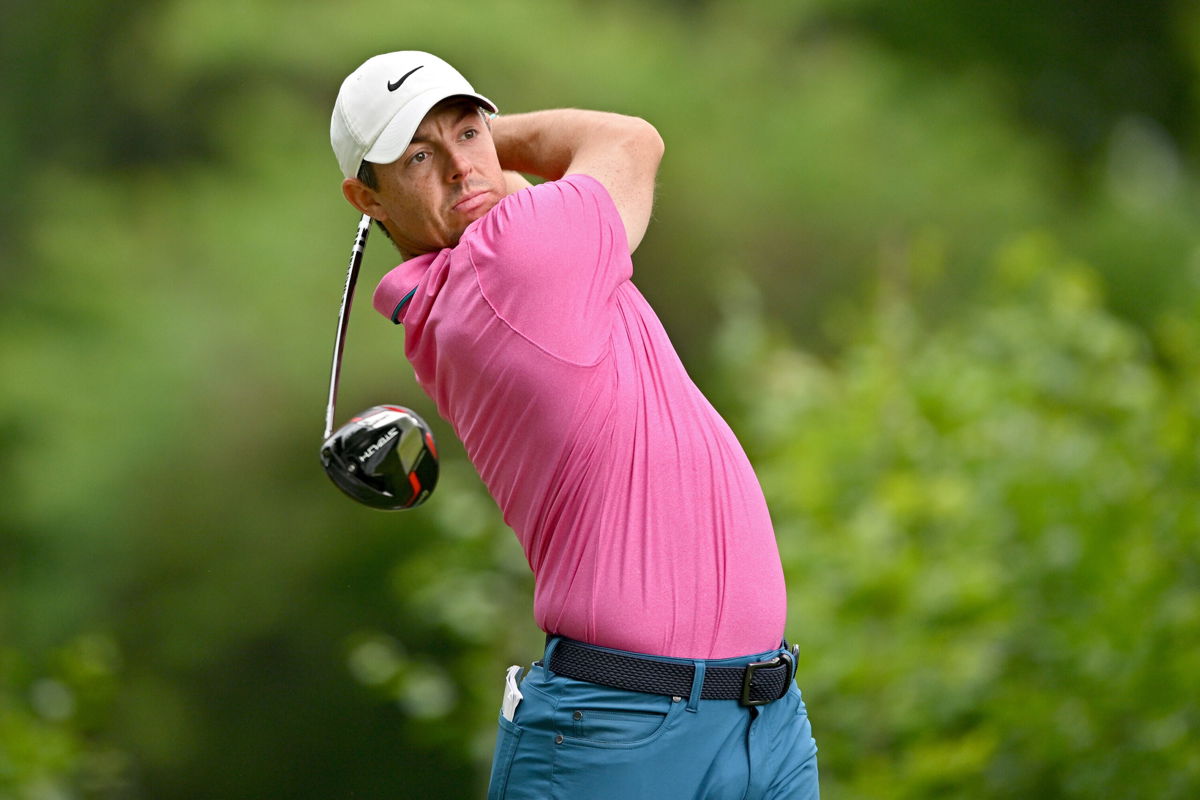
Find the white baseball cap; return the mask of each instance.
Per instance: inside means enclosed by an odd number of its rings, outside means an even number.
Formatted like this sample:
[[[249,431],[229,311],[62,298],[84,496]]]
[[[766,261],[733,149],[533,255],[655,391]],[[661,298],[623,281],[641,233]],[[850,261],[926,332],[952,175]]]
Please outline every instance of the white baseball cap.
[[[345,178],[355,177],[363,161],[386,164],[397,160],[408,146],[419,124],[434,105],[449,97],[462,96],[472,99],[491,112],[498,109],[489,99],[477,93],[461,74],[441,58],[421,51],[401,51],[374,56],[349,75],[342,84],[333,111],[330,134],[334,151]]]

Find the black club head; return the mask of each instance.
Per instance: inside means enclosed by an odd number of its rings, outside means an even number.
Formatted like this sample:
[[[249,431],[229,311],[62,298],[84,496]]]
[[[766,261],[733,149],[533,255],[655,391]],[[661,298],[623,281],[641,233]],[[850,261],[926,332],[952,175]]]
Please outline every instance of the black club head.
[[[370,507],[383,510],[400,510],[412,508],[424,502],[436,486],[439,471],[436,447],[431,430],[421,417],[409,409],[400,406],[384,405],[373,407],[357,415],[326,439],[320,450],[322,464],[333,482],[350,497]]]

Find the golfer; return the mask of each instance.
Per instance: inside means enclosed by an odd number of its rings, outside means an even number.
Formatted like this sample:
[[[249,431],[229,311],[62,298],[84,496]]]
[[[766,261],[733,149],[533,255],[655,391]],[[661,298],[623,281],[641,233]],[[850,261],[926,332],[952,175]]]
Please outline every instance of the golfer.
[[[784,642],[786,595],[778,549],[761,487],[735,435],[689,378],[657,316],[632,282],[632,256],[648,227],[663,141],[647,121],[610,113],[569,109],[503,116],[450,65],[431,54],[409,51],[375,56],[345,79],[336,102],[330,131],[347,201],[379,222],[404,258],[374,290],[374,308],[404,329],[405,352],[421,385],[453,428],[527,556],[535,578],[534,619],[547,636],[545,652],[518,682],[518,668],[509,669],[488,797],[570,800],[664,798],[817,798],[816,746],[795,678],[795,653]],[[547,179],[532,188],[521,173]]]

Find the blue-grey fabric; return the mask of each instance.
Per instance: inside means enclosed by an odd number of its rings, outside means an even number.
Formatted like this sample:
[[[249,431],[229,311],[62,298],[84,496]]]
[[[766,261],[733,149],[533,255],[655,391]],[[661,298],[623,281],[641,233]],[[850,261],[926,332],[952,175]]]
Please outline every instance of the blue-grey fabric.
[[[746,707],[733,700],[700,700],[686,695],[678,698],[614,689],[553,674],[544,667],[559,639],[552,638],[543,661],[534,664],[519,685],[524,696],[511,722],[500,716],[488,800],[691,800],[769,800],[818,798],[816,746],[799,688],[794,683],[784,697],[765,706]],[[692,662],[665,658],[659,660],[697,664],[697,679],[711,666],[733,666],[767,660],[783,652],[778,650],[739,658]]]

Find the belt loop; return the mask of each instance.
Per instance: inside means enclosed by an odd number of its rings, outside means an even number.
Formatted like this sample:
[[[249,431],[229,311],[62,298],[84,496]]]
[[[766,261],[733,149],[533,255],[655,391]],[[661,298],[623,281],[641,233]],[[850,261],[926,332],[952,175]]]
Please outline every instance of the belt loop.
[[[551,661],[554,651],[563,639],[560,635],[547,634],[547,641],[543,659],[543,670],[546,679],[552,678],[554,674],[551,669]]]
[[[687,711],[694,713],[698,711],[698,707],[701,699],[706,666],[704,661],[697,660],[693,661],[694,669],[694,676],[687,707]]]
[[[790,663],[789,684],[795,682],[798,671],[798,664],[799,644],[793,644],[789,646],[785,639],[783,644],[784,652],[780,654]]]

